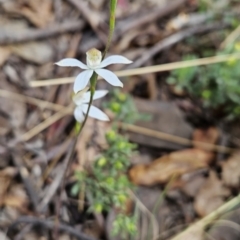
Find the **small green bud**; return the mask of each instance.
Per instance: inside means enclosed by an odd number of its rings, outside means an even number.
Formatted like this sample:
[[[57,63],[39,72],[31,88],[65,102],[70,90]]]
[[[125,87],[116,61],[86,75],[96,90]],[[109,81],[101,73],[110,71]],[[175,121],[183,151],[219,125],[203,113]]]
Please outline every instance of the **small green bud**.
[[[108,160],[104,157],[102,157],[97,161],[97,165],[100,167],[102,167],[106,165],[107,161]]]
[[[114,184],[114,178],[110,177],[109,176],[106,180],[106,183],[111,186]]]
[[[238,42],[234,45],[234,49],[238,51],[240,51],[240,42]]]
[[[101,213],[103,209],[103,206],[99,203],[98,203],[94,205],[94,209],[97,213]]]
[[[123,93],[119,93],[118,95],[118,99],[123,102],[126,101],[127,96],[125,96],[127,95]]]
[[[119,161],[116,161],[114,165],[115,165],[115,168],[119,170],[123,168],[123,164]]]
[[[107,132],[106,136],[108,140],[113,141],[116,139],[116,132],[115,132],[112,130],[111,130]]]
[[[209,99],[211,96],[212,95],[210,90],[204,90],[202,93],[202,97],[205,99]]]
[[[127,199],[126,195],[123,194],[119,194],[121,195],[117,195],[119,196],[117,197],[119,202],[124,203],[125,203]]]
[[[121,141],[122,142],[118,142],[117,145],[117,146],[119,150],[123,150],[127,147],[125,142]]]
[[[120,104],[116,102],[112,102],[110,105],[110,108],[113,112],[118,113],[120,111],[121,107],[121,105]]]
[[[78,122],[76,122],[75,125],[75,129],[74,129],[76,134],[78,134],[80,130],[81,124]]]
[[[133,222],[129,222],[131,223],[128,223],[127,227],[130,233],[131,232],[135,232],[136,230],[136,226]]]
[[[236,64],[237,60],[235,57],[230,57],[227,62],[227,65],[230,66],[234,66]]]

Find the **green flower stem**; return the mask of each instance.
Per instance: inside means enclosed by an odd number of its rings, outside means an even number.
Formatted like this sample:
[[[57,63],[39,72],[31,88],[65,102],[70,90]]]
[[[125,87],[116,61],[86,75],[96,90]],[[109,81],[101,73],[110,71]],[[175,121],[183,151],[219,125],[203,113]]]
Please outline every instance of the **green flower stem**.
[[[87,112],[84,119],[83,123],[82,123],[79,131],[77,135],[78,136],[79,136],[83,128],[84,127],[87,120],[90,108],[92,104],[93,98],[95,91],[97,80],[98,75],[94,72],[90,80],[90,92],[91,92],[89,105],[88,106]]]
[[[109,27],[109,33],[107,42],[105,50],[103,56],[103,60],[105,56],[108,51],[109,48],[111,43],[113,34],[115,27],[115,13],[117,4],[117,0],[111,0],[110,3],[110,10]]]
[[[87,120],[90,108],[92,104],[93,98],[95,91],[97,80],[98,75],[94,72],[90,80],[90,92],[91,92],[89,105],[88,106],[87,112],[85,116],[84,120],[76,137],[77,140],[79,136],[82,131],[82,130],[84,127]],[[80,192],[80,197],[83,198],[83,199],[80,200],[84,200],[84,193],[85,189],[85,184],[83,184]],[[73,156],[70,160],[69,162],[71,162],[71,159],[73,159]],[[77,142],[76,140],[75,144],[75,146]],[[74,153],[74,148],[73,151]]]
[[[89,105],[88,106],[87,112],[84,119],[83,123],[81,125],[79,132],[78,131],[76,138],[75,136],[74,142],[69,155],[68,162],[67,166],[66,171],[64,174],[63,180],[62,182],[61,189],[60,193],[62,193],[65,185],[66,177],[67,172],[73,160],[74,151],[77,143],[77,140],[83,129],[86,123],[91,105],[92,105],[93,98],[95,91],[97,80],[98,75],[94,72],[90,80],[90,92],[91,92]],[[111,0],[110,5],[110,9],[109,32],[108,39],[105,50],[103,56],[103,60],[109,48],[112,38],[115,26],[115,13],[117,2],[117,0]],[[57,220],[59,215],[61,206],[61,200],[59,200],[59,205],[57,208]]]
[[[75,151],[74,152],[77,142],[78,138],[80,135],[86,123],[88,116],[90,108],[92,104],[93,98],[95,91],[97,79],[98,75],[94,72],[90,80],[90,92],[91,92],[89,105],[88,106],[87,112],[84,119],[83,123],[82,123],[78,133],[74,140],[71,150],[71,154],[69,155],[68,162],[67,166],[66,171],[64,174],[63,181],[62,180],[61,190],[60,192],[62,193],[64,188],[66,179],[66,175],[68,171],[69,167],[71,164],[73,160],[73,156]],[[60,201],[59,206],[57,209],[57,216],[59,216],[59,214],[61,206],[61,200]],[[59,198],[61,199],[61,197]]]

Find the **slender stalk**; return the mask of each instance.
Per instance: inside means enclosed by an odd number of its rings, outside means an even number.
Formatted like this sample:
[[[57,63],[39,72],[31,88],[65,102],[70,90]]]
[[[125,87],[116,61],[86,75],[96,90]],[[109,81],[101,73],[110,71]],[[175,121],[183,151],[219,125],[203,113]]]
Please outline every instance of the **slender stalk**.
[[[109,48],[111,43],[113,34],[115,27],[115,13],[117,4],[117,0],[111,0],[110,3],[110,10],[109,27],[109,33],[107,42],[105,50],[103,54],[103,60],[105,56],[108,51]]]
[[[75,138],[74,142],[70,151],[70,153],[67,166],[66,171],[64,174],[63,180],[61,185],[60,196],[57,208],[57,212],[55,233],[55,239],[58,239],[58,230],[59,224],[58,217],[60,212],[61,206],[61,195],[64,189],[65,184],[66,180],[66,175],[69,168],[73,160],[74,151],[77,143],[77,140],[83,129],[86,123],[91,105],[92,105],[93,98],[95,91],[97,80],[98,75],[94,72],[90,80],[90,92],[91,92],[89,105],[83,122],[77,135]],[[110,5],[110,11],[109,28],[109,32],[108,39],[104,53],[102,58],[103,60],[109,48],[112,38],[115,26],[115,13],[117,2],[117,0],[111,0]]]
[[[63,179],[60,190],[60,197],[57,205],[56,214],[56,226],[54,236],[56,240],[58,239],[58,235],[59,223],[58,219],[60,214],[61,205],[62,201],[61,200],[61,196],[63,192],[66,181],[66,178],[68,170],[74,158],[73,157],[75,150],[74,152],[77,142],[77,141],[86,123],[91,105],[92,105],[93,97],[94,96],[97,79],[97,75],[94,71],[94,73],[90,80],[91,85],[90,87],[91,97],[90,95],[90,100],[86,114],[83,122],[74,140],[72,147],[70,151],[69,157],[67,161],[68,162],[67,164],[66,171],[64,174]]]
[[[230,213],[230,212],[235,210],[240,204],[240,194],[235,197],[227,202],[211,213],[200,220],[198,222],[194,223],[186,229],[171,239],[172,240],[178,240],[193,239],[193,236],[197,235],[200,236],[206,228],[215,221],[219,221],[218,220],[223,214]]]

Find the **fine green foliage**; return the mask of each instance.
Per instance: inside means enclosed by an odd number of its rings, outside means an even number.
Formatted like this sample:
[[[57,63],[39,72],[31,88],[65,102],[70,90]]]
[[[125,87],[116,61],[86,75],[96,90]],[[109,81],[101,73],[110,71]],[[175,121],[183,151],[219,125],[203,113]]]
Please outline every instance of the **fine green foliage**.
[[[127,176],[127,172],[130,165],[129,159],[135,152],[137,145],[129,142],[127,138],[121,135],[113,128],[105,134],[106,140],[108,144],[108,148],[97,158],[92,166],[90,171],[75,172],[76,183],[72,187],[71,192],[73,196],[77,196],[80,191],[82,186],[85,184],[86,194],[91,203],[88,210],[91,212],[109,212],[113,207],[117,213],[115,221],[113,223],[113,227],[112,234],[121,236],[123,239],[127,239],[127,236],[135,236],[137,232],[137,218],[136,214],[126,214],[127,201],[130,199],[129,190],[134,190],[134,186],[129,180]],[[130,95],[125,94],[118,90],[114,90],[110,95],[111,96],[109,101],[104,103],[105,107],[111,110],[115,115],[115,120],[132,123],[141,118],[134,104],[134,102]]]
[[[137,216],[135,215],[131,217],[127,216],[128,215],[122,214],[121,213],[117,215],[116,219],[113,223],[113,235],[117,235],[117,234],[121,233],[121,237],[124,239],[128,239],[126,235],[135,236],[137,232],[137,228],[136,224],[137,220]]]
[[[136,233],[136,222],[134,216],[128,216],[123,214],[126,209],[126,202],[129,198],[128,194],[128,190],[134,188],[127,176],[127,171],[130,164],[129,159],[133,154],[136,147],[136,145],[131,143],[124,137],[120,135],[114,130],[110,130],[105,136],[109,146],[107,150],[103,152],[101,156],[95,161],[90,172],[76,172],[75,176],[77,180],[71,191],[73,195],[77,195],[83,183],[86,185],[87,193],[88,198],[91,200],[91,205],[88,211],[99,213],[103,211],[109,211],[113,206],[117,209],[120,215],[125,217],[119,217],[118,214],[113,224],[113,233],[125,236],[128,234],[132,235]]]
[[[201,99],[204,107],[213,109],[217,109],[221,108],[227,119],[233,119],[240,116],[240,64],[239,60],[232,58],[227,61],[227,62],[198,67],[180,69],[172,71],[171,76],[166,80],[170,84],[174,84],[178,88],[186,90],[192,97],[197,99]],[[218,53],[220,55],[224,54],[240,52],[240,43],[237,43],[233,46],[229,47],[223,51]],[[187,60],[195,58],[197,57],[193,55],[183,58]]]
[[[148,120],[149,118],[150,117],[145,114],[140,114],[137,109],[131,96],[122,92],[118,89],[114,89],[109,95],[110,95],[110,100],[106,102],[103,103],[103,106],[108,109],[112,111],[115,115],[115,119],[126,123],[131,123],[131,124],[139,120]]]

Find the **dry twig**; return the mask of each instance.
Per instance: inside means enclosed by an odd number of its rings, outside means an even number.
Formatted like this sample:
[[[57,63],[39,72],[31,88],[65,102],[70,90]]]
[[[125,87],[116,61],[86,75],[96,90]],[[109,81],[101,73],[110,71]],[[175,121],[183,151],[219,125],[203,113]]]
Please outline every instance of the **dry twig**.
[[[177,143],[183,145],[191,146],[192,145],[196,145],[201,148],[208,151],[214,151],[224,153],[230,153],[234,151],[236,151],[236,149],[218,145],[196,141],[191,140],[184,138],[176,136],[162,132],[138,126],[121,122],[120,124],[118,125],[124,129],[134,132],[143,134],[148,136],[157,138],[171,142]]]
[[[45,196],[39,205],[38,208],[39,211],[43,211],[48,204],[51,200],[53,196],[54,196],[62,181],[66,170],[67,170],[68,163],[69,161],[69,157],[71,154],[71,150],[73,146],[73,141],[72,141],[69,148],[68,153],[65,158],[62,164],[61,171],[59,172],[58,173],[48,189],[48,190]]]
[[[125,19],[121,22],[117,23],[116,30],[116,34],[114,39],[118,38],[128,31],[149,23],[151,23],[155,21],[168,15],[173,12],[185,3],[188,1],[186,0],[176,0],[171,2],[171,4],[167,3],[164,7],[162,5],[155,9],[151,9],[148,13],[143,16],[138,14],[134,19]]]
[[[73,0],[68,0],[68,2],[69,2],[80,11],[87,20],[91,26],[92,28],[96,33],[101,41],[105,44],[107,41],[107,37],[103,32],[99,30],[99,25],[100,25],[99,21],[96,25],[96,22],[92,16],[92,11],[88,8],[87,3],[83,1]]]
[[[38,40],[55,36],[63,33],[70,32],[80,31],[84,26],[85,25],[83,21],[74,21],[72,20],[67,22],[59,24],[56,24],[43,29],[34,29],[22,31],[21,34],[13,32],[1,32],[0,35],[0,44],[8,44],[24,42],[35,40]]]
[[[149,49],[147,53],[143,55],[136,61],[128,67],[134,68],[139,67],[143,65],[148,61],[155,55],[161,51],[181,41],[186,38],[196,34],[199,34],[221,29],[222,29],[228,26],[227,24],[219,23],[212,23],[212,24],[200,26],[196,26],[186,29],[180,31],[162,40],[158,43]]]
[[[229,45],[233,43],[239,38],[240,34],[240,24],[232,33],[228,35],[226,39],[221,43],[220,48],[223,49]]]
[[[21,155],[22,157],[21,151],[17,153],[14,153],[13,156],[13,161],[15,165],[18,169],[23,182],[27,192],[29,196],[35,210],[36,211],[37,211],[38,203],[39,200],[37,192],[35,190],[34,186],[32,185],[32,181],[29,176],[30,175],[27,169],[24,165],[22,159]]]
[[[203,233],[204,229],[210,224],[217,220],[218,219],[224,214],[231,211],[238,206],[239,206],[240,202],[240,195],[239,195],[227,202],[216,210],[188,228],[184,231],[179,234],[170,240],[179,240],[192,239],[196,234]]]
[[[35,105],[43,109],[46,108],[53,109],[51,110],[57,111],[61,110],[63,107],[64,106],[60,105],[50,102],[35,98],[24,95],[9,91],[2,89],[0,89],[0,97],[9,98],[7,99],[18,101],[27,103]]]
[[[143,67],[139,68],[116,71],[115,73],[118,77],[122,77],[138,75],[153,73],[158,72],[168,71],[181,68],[185,68],[189,67],[206,65],[218,63],[223,62],[225,62],[232,58],[239,59],[240,59],[240,54],[238,53],[239,54],[234,54],[218,55],[216,56],[197,59],[176,62],[158,65],[152,66]],[[67,84],[73,83],[75,79],[74,77],[65,77],[67,78],[63,78],[44,80],[37,80],[30,82],[30,86],[33,87],[38,87],[54,85]]]
[[[18,218],[15,222],[14,221],[10,227],[9,226],[8,232],[12,232],[13,229],[18,225],[22,223],[27,223],[35,225],[40,225],[48,229],[53,230],[56,224],[55,222],[49,220],[37,218],[38,217],[31,217],[25,216]],[[71,226],[60,223],[59,224],[58,226],[60,231],[63,231],[67,232],[73,236],[80,240],[95,240],[94,238],[90,237],[83,233],[78,230],[77,230],[72,227]]]
[[[194,141],[184,138],[176,136],[162,132],[130,124],[124,123],[119,122],[119,126],[130,131],[140,133],[149,136],[176,143],[189,146],[195,144],[204,149],[210,151],[214,151],[224,153],[230,153],[236,150],[237,149],[212,144],[195,141]],[[73,108],[71,105],[67,107],[62,106],[62,110],[58,112],[29,131],[22,135],[21,136],[19,140],[26,141],[30,139],[37,134],[52,124],[56,121],[65,116],[72,113]],[[60,106],[62,105],[55,104],[53,105]],[[238,55],[238,58],[240,58],[240,55]]]

